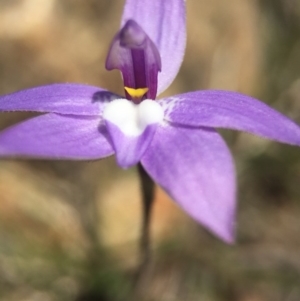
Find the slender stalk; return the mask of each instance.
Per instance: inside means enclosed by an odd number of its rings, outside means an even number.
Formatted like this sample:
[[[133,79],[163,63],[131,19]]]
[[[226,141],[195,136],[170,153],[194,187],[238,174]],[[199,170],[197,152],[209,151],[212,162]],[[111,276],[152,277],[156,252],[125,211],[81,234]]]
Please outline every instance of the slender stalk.
[[[148,265],[151,256],[150,235],[150,230],[151,216],[154,199],[154,183],[145,170],[141,164],[138,164],[138,169],[140,180],[141,189],[142,195],[142,214],[143,212],[142,221],[140,241],[140,264],[138,272],[139,275],[142,274]]]

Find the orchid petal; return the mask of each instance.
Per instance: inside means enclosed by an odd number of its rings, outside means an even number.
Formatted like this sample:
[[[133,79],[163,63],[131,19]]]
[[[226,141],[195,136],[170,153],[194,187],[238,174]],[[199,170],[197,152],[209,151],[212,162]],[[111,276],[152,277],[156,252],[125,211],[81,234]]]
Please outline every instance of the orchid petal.
[[[0,157],[25,157],[36,158],[59,159],[86,160],[103,158],[113,154],[113,150],[105,135],[101,131],[99,127],[99,118],[88,116],[66,116],[49,113],[28,120],[13,126],[5,130],[0,133]]]
[[[178,72],[183,59],[186,43],[186,37],[185,0],[170,0],[166,1],[158,0],[146,0],[142,1],[130,0],[126,1],[122,21],[122,26],[130,19],[135,20],[143,29],[155,44],[159,51],[161,57],[162,67],[162,71],[158,75],[158,94],[164,91],[171,84]]]
[[[126,168],[130,167],[138,163],[141,157],[148,147],[156,130],[157,125],[163,120],[163,111],[161,106],[155,101],[149,100],[145,100],[139,104],[135,104],[125,99],[119,99],[113,101],[107,105],[103,113],[103,118],[113,146],[119,166]]]
[[[158,127],[150,146],[143,156],[141,162],[145,169],[153,179],[156,182],[163,187],[166,191],[189,215],[227,242],[232,242],[234,238],[235,194],[235,173],[231,155],[226,145],[221,137],[213,130],[198,129],[192,128],[175,127],[168,125]]]
[[[178,95],[173,97],[160,100],[160,104],[165,108],[165,119],[170,122],[187,126],[201,126],[219,128],[217,127],[244,131],[277,141],[294,145],[300,145],[300,127],[288,118],[265,104],[251,97],[238,93],[227,91],[220,91],[209,90],[205,91],[199,91]]]
[[[9,94],[0,97],[0,112],[9,111],[27,111],[46,112],[75,115],[97,116],[102,112],[104,104],[116,98],[121,98],[118,96],[100,88],[87,85],[77,84],[53,84],[32,88]]]
[[[116,159],[119,166],[123,168],[128,168],[133,166],[137,164],[144,153],[147,149],[152,140],[153,136],[154,136],[157,125],[156,124],[148,126],[140,135],[136,136],[128,136],[123,133],[121,129],[120,129],[114,124],[106,120],[105,124],[115,151]]]

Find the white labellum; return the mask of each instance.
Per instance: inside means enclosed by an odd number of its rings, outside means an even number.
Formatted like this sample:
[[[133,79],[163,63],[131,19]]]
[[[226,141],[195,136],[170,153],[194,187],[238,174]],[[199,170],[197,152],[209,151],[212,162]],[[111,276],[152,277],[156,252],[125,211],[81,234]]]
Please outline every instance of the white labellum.
[[[103,114],[103,118],[117,126],[126,136],[137,136],[141,135],[148,125],[159,123],[162,121],[164,116],[163,109],[158,103],[152,100],[147,99],[143,101],[139,104],[135,104],[127,99],[116,99],[107,104],[104,110]]]

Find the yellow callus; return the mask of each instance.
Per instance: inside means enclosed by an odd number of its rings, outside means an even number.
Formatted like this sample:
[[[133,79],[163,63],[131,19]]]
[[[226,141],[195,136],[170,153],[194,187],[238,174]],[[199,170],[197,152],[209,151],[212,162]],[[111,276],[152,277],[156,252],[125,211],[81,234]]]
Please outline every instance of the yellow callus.
[[[124,87],[124,88],[129,95],[134,99],[139,99],[143,97],[148,91],[150,89],[146,88],[140,88],[136,89],[127,87]]]

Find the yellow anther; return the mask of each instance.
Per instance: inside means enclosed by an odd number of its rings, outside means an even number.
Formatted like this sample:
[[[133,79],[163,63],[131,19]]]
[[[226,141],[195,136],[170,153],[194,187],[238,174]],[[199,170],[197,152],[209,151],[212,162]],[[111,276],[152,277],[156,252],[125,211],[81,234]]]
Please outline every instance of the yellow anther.
[[[140,88],[136,89],[127,87],[124,87],[124,88],[129,95],[134,99],[138,98],[138,99],[143,97],[148,91],[150,89],[146,88]]]

